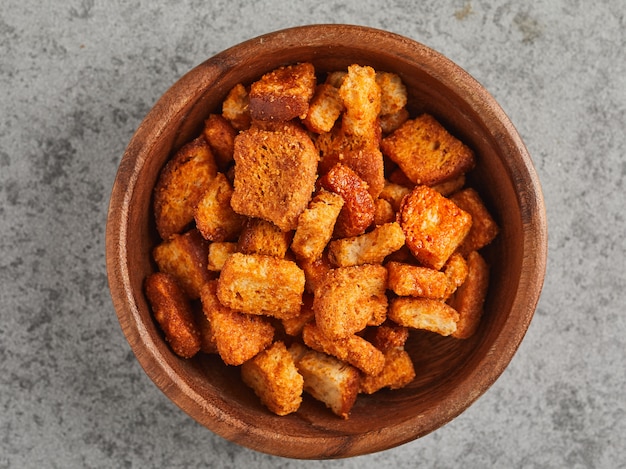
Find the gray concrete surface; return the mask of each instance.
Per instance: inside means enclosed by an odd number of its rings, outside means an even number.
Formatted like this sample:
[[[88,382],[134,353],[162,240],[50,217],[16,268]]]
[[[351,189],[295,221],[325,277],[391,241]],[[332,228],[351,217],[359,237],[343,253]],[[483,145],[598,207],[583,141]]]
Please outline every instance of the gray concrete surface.
[[[626,172],[626,9],[622,1],[541,0],[531,2],[471,0],[413,2],[360,0],[322,2],[157,0],[153,1],[79,1],[3,0],[0,10],[0,468],[160,467],[282,467],[593,468],[626,467],[626,365],[625,182]],[[289,26],[322,22],[341,22],[368,25],[403,34],[444,53],[475,76],[497,98],[524,138],[542,180],[549,221],[549,262],[544,291],[531,327],[515,358],[497,383],[466,412],[439,430],[419,440],[382,453],[332,462],[294,461],[260,454],[221,439],[188,418],[155,387],[137,363],[120,329],[108,293],[104,259],[104,228],[110,191],[120,157],[135,128],[156,99],[183,73],[218,51],[259,34]]]

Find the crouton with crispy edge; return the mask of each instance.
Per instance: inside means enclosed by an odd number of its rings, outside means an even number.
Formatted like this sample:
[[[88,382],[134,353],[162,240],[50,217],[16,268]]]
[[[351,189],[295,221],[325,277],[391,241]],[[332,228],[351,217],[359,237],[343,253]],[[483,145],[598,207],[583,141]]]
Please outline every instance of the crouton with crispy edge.
[[[284,258],[293,237],[292,232],[288,232],[283,231],[271,222],[257,218],[248,218],[240,235],[238,242],[238,251],[245,254],[258,254],[267,255],[279,258]]]
[[[392,114],[381,115],[379,119],[381,130],[383,135],[389,135],[403,125],[410,117],[410,115],[407,109],[404,108]]]
[[[298,261],[298,265],[302,268],[305,274],[305,291],[309,293],[313,293],[326,274],[332,267],[327,255],[324,253],[320,259],[314,260],[302,259]]]
[[[460,286],[465,282],[468,274],[468,266],[466,260],[459,252],[455,252],[450,257],[443,268],[447,281],[447,290],[445,295],[445,299],[448,299],[457,289]]]
[[[472,188],[465,188],[449,197],[459,207],[471,215],[472,219],[472,226],[468,234],[459,247],[459,251],[466,256],[471,252],[482,248],[492,242],[499,232],[499,228],[484,204],[480,196],[476,190]]]
[[[375,375],[380,373],[384,366],[384,354],[365,339],[357,335],[353,335],[339,339],[331,339],[324,335],[314,321],[305,325],[302,332],[303,343],[312,349],[335,357],[357,368],[366,374],[370,374]]]
[[[251,85],[249,96],[249,108],[252,119],[267,121],[287,121],[297,118],[304,119],[307,115],[309,108],[309,103],[315,91],[316,83],[315,69],[311,63],[301,63],[280,67],[265,74]]]
[[[368,328],[364,337],[383,353],[393,349],[404,349],[404,346],[409,336],[409,329],[405,327],[388,320],[377,327]]]
[[[399,165],[406,176],[416,184],[423,184],[431,186],[456,177],[472,169],[476,163],[473,151],[459,140],[450,134],[435,118],[428,114],[423,114],[417,118],[406,121],[403,125],[381,141],[381,147],[383,154]]]
[[[251,124],[251,119],[249,109],[249,96],[248,91],[243,84],[236,84],[230,91],[222,104],[222,115],[233,127],[237,131],[242,131],[248,129]]]
[[[322,83],[317,86],[314,94],[309,104],[308,114],[303,121],[304,125],[312,132],[317,133],[323,133],[328,132],[332,129],[343,110],[343,104],[339,96],[337,88],[327,83]]]
[[[208,270],[215,272],[220,272],[227,258],[232,254],[236,252],[238,248],[236,242],[214,242],[209,244],[208,251],[208,262],[207,266]]]
[[[217,173],[217,167],[211,149],[203,137],[200,137],[185,145],[170,159],[161,172],[154,190],[154,212],[157,230],[162,239],[168,240],[175,234],[181,233],[193,222],[196,205],[204,193],[207,184],[211,182]]]
[[[330,355],[310,349],[306,349],[295,362],[296,366],[304,381],[304,391],[323,403],[337,416],[347,419],[358,395],[360,385],[361,375],[358,369]]]
[[[210,324],[218,353],[226,365],[240,365],[256,355],[272,343],[274,336],[274,327],[270,324],[268,319],[260,316],[250,315],[233,310],[222,304],[217,297],[217,280],[206,283],[202,291],[201,300],[204,313]]]
[[[194,301],[191,305],[195,324],[199,333],[200,343],[200,351],[209,354],[218,354],[217,346],[211,324],[204,313],[201,302]]]
[[[280,416],[286,415],[297,411],[301,405],[304,380],[298,372],[291,355],[283,342],[277,341],[271,346],[243,364],[241,368],[241,377],[245,384],[250,387],[270,411]]]
[[[306,209],[315,188],[319,155],[307,132],[297,124],[292,123],[276,124],[273,129],[253,127],[239,134],[235,140],[234,158],[236,166],[233,197],[230,204],[236,212],[251,217],[260,218],[272,222],[285,232],[296,228],[299,215]]]
[[[316,194],[309,204],[308,208],[300,215],[291,247],[292,251],[300,258],[314,261],[320,259],[325,248],[332,236],[337,218],[344,204],[344,199],[339,194],[323,190]]]
[[[452,179],[436,184],[430,187],[435,190],[444,196],[449,197],[453,194],[460,190],[464,187],[466,180],[465,174],[462,174]]]
[[[215,277],[207,268],[209,244],[195,228],[183,234],[173,235],[168,241],[164,241],[153,249],[153,256],[159,271],[170,274],[175,278],[186,294],[191,299],[199,298],[202,285]]]
[[[404,198],[398,216],[399,221],[406,235],[406,243],[413,254],[424,266],[440,270],[453,252],[457,249],[469,231],[472,224],[472,218],[468,213],[462,210],[453,202],[427,186],[417,186],[411,193]]]
[[[391,300],[388,312],[388,318],[400,325],[416,329],[422,329],[437,333],[444,336],[448,336],[456,331],[459,315],[456,310],[442,301],[424,298],[406,297],[398,297]]]
[[[412,381],[416,375],[413,363],[408,353],[402,349],[390,349],[384,353],[385,360],[383,369],[378,375],[364,375],[360,382],[360,393],[371,394],[383,388],[388,388],[393,390],[403,388]]]
[[[389,202],[392,206],[393,210],[397,212],[400,209],[403,198],[411,192],[413,185],[409,187],[399,184],[394,183],[386,180],[383,189],[379,195],[379,198],[383,199]]]
[[[373,135],[377,135],[380,131],[378,120],[381,108],[381,90],[376,80],[376,72],[372,67],[353,64],[348,67],[348,72],[342,81],[338,91],[345,109],[342,119],[342,129],[350,135],[369,138]]]
[[[434,299],[444,299],[449,289],[448,282],[448,278],[444,272],[426,267],[419,266],[396,262],[388,262],[386,265],[388,272],[388,288],[400,296],[407,296],[420,297]]]
[[[233,160],[234,142],[237,132],[230,122],[220,114],[210,114],[205,121],[203,131],[203,135],[212,150],[218,167],[221,171],[225,170]]]
[[[384,199],[378,198],[374,200],[375,206],[374,219],[373,224],[377,226],[383,225],[389,223],[396,221],[396,212],[390,202]]]
[[[313,295],[305,293],[303,296],[303,303],[300,311],[298,315],[293,317],[287,318],[281,320],[284,332],[288,335],[294,337],[300,336],[303,328],[307,323],[314,321],[315,317],[314,311],[312,307],[313,301]]]
[[[224,305],[236,310],[251,314],[272,316],[281,319],[297,316],[300,311],[304,289],[305,279],[304,273],[295,262],[270,256],[251,254],[234,253],[227,259],[222,268],[218,283],[218,297]]]
[[[375,79],[381,90],[381,98],[380,115],[390,115],[395,114],[405,108],[408,100],[408,96],[406,88],[400,77],[394,73],[383,71],[377,71],[375,74]]]
[[[189,301],[182,289],[171,275],[160,272],[147,276],[145,283],[145,291],[155,319],[165,336],[166,340],[175,353],[184,358],[192,358],[200,349],[200,337]]]
[[[481,255],[477,251],[472,251],[467,258],[468,274],[465,282],[461,285],[450,299],[449,304],[459,313],[459,319],[457,323],[457,329],[452,335],[456,338],[462,339],[471,337],[475,332],[478,326],[483,313],[483,307],[487,292],[489,283],[489,266]]]
[[[233,193],[233,189],[229,181],[223,173],[217,173],[216,177],[207,185],[206,190],[198,203],[194,214],[194,218],[198,229],[207,240],[220,242],[223,241],[230,241],[236,238],[241,230],[245,218],[234,212],[230,204]]]
[[[385,318],[387,307],[386,287],[387,283],[387,270],[381,265],[366,264],[352,267],[341,267],[329,270],[315,290],[313,306],[315,313],[316,322],[321,331],[329,338],[336,338],[347,337],[364,329],[374,317],[382,323]]]
[[[328,248],[329,259],[333,265],[340,267],[345,267],[366,264],[381,264],[385,257],[401,248],[405,242],[405,236],[401,226],[396,222],[391,222],[376,227],[371,231],[356,237],[338,239],[330,242]]]
[[[363,233],[373,223],[375,210],[374,201],[368,190],[368,185],[352,170],[348,167],[338,163],[323,176],[318,179],[318,183],[322,188],[340,195],[344,200],[344,204],[338,217],[335,225],[334,236],[338,238],[357,236]]]

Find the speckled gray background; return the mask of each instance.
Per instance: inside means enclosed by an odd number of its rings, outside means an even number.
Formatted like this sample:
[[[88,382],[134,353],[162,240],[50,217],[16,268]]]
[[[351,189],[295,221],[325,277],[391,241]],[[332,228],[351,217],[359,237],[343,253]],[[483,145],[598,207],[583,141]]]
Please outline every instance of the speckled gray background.
[[[626,467],[626,313],[624,189],[626,173],[626,28],[624,1],[541,0],[532,2],[471,0],[418,2],[358,0],[340,2],[222,1],[79,1],[3,0],[0,10],[0,468],[81,467],[269,467],[606,468]],[[484,84],[510,116],[528,146],[543,185],[549,221],[549,262],[544,291],[528,334],[513,361],[497,383],[466,412],[441,429],[417,441],[377,454],[333,462],[295,461],[260,454],[229,443],[195,423],[167,399],[146,376],[132,354],[118,324],[107,287],[104,251],[104,231],[109,195],[120,157],[135,128],[156,99],[182,74],[212,54],[248,38],[283,27],[320,22],[345,22],[385,28],[420,41],[449,56]]]

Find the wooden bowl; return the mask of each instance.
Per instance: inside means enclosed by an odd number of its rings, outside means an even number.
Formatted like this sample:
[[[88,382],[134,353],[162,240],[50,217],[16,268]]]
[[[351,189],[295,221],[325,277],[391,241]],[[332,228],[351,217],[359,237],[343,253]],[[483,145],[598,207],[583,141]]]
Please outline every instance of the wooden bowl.
[[[547,233],[545,213],[540,185],[528,152],[511,122],[497,103],[478,82],[445,57],[417,42],[385,31],[350,25],[313,25],[279,31],[249,40],[214,56],[187,73],[162,96],[138,128],[122,158],[111,196],[106,232],[106,252],[109,285],[121,327],[145,372],[170,399],[197,421],[220,436],[247,447],[278,456],[306,459],[340,458],[381,451],[415,439],[437,429],[461,413],[492,385],[512,359],[531,321],[544,280],[547,252]],[[159,171],[175,150],[198,134],[208,113],[217,109],[228,91],[238,82],[249,83],[279,65],[308,60],[321,70],[340,70],[355,62],[399,74],[408,88],[412,112],[428,111],[477,152],[478,164],[468,181],[479,191],[501,228],[500,236],[483,252],[491,266],[491,284],[481,325],[476,335],[466,341],[441,337],[431,333],[413,333],[410,350],[418,377],[404,389],[360,396],[348,420],[339,419],[322,404],[306,397],[299,412],[283,417],[271,414],[241,381],[238,368],[224,366],[216,356],[199,356],[187,361],[173,354],[155,325],[142,288],[145,277],[154,270],[150,252],[158,240],[154,225],[151,196]]]

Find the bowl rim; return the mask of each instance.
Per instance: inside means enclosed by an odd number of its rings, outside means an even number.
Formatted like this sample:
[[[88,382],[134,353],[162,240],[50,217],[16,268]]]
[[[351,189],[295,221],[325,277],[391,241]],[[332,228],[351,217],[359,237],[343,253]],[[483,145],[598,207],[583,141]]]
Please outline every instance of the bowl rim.
[[[314,459],[355,456],[388,449],[426,435],[447,423],[461,413],[487,391],[503,372],[515,354],[530,324],[542,290],[547,260],[547,222],[541,186],[530,156],[520,136],[505,112],[485,88],[466,71],[442,54],[419,42],[389,31],[365,26],[342,24],[312,24],[286,28],[251,38],[218,53],[188,71],[161,96],[139,125],[123,154],[111,192],[105,238],[107,276],[114,307],[123,332],[140,364],[157,387],[184,411],[213,432],[227,439],[256,450],[283,457]],[[247,59],[249,46],[261,47],[268,52],[280,47],[296,47],[306,40],[308,45],[323,45],[339,39],[339,32],[344,35],[375,37],[383,45],[394,45],[392,52],[401,60],[418,61],[437,79],[465,94],[470,107],[479,113],[490,114],[494,127],[488,131],[502,141],[509,151],[520,155],[515,162],[517,174],[524,176],[514,182],[522,211],[524,238],[523,270],[513,304],[519,311],[517,323],[507,322],[492,347],[506,351],[507,357],[487,355],[483,372],[472,375],[477,381],[463,383],[448,396],[451,404],[434,425],[425,425],[413,417],[377,432],[377,444],[366,438],[347,436],[349,443],[336,435],[314,439],[292,435],[280,435],[290,441],[281,450],[268,452],[266,444],[277,437],[241,421],[214,402],[209,402],[179,377],[153,342],[141,318],[129,279],[128,253],[126,243],[130,206],[141,169],[146,161],[149,151],[141,146],[149,137],[159,135],[169,123],[181,117],[188,102],[180,99],[181,94],[191,90],[190,95],[206,87],[207,81],[214,80],[224,68],[234,66]],[[529,300],[522,306],[517,299],[521,293]],[[311,446],[318,448],[318,453],[311,453]],[[140,351],[134,344],[144,344]],[[147,126],[148,121],[160,124]],[[163,374],[155,376],[154,369]],[[194,415],[188,411],[195,408]]]

